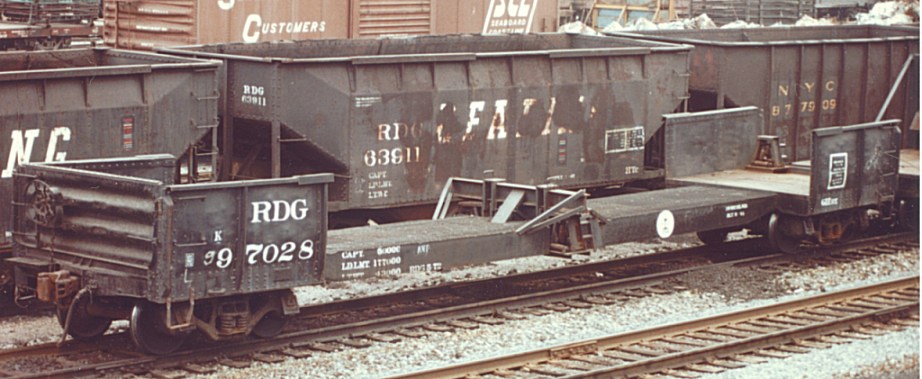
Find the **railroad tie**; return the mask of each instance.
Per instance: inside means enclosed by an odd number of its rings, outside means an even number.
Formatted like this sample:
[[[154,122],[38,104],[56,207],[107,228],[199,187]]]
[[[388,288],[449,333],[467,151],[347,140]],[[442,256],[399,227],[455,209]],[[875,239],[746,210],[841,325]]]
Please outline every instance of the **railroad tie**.
[[[725,327],[745,332],[749,332],[757,334],[766,334],[771,333],[779,329],[773,327],[772,329],[743,324],[734,324],[728,325]]]
[[[784,359],[790,357],[790,355],[783,353],[765,349],[761,349],[763,350],[758,350],[753,352],[752,354],[758,356],[766,357],[771,358]]]
[[[780,345],[772,348],[779,351],[799,354],[804,354],[810,352],[810,351],[811,350],[802,348],[795,346],[784,344],[786,345]]]
[[[185,363],[181,365],[180,364],[180,368],[186,371],[196,374],[211,374],[217,371],[212,367],[205,366],[193,363]]]
[[[448,321],[446,324],[452,327],[458,328],[461,329],[472,330],[477,329],[480,327],[476,323],[464,321],[465,320],[451,320],[453,321]]]
[[[606,357],[620,360],[626,362],[634,362],[639,361],[645,358],[641,356],[632,355],[624,353],[619,351],[613,350],[606,350],[599,353]]]
[[[417,339],[426,336],[426,333],[408,329],[400,329],[396,330],[391,332],[391,333],[405,337]]]
[[[721,335],[731,337],[743,339],[753,337],[752,333],[746,333],[738,332],[730,330],[726,330],[726,326],[722,328],[724,329],[720,328],[708,329],[707,332],[713,334]]]
[[[281,349],[281,354],[297,359],[301,359],[306,358],[312,356],[312,353],[308,350],[299,349],[291,348],[287,348],[282,350]]]
[[[270,364],[274,364],[283,362],[287,359],[277,354],[268,354],[258,353],[253,355],[253,359],[257,361]]]
[[[706,363],[712,366],[720,367],[726,369],[736,369],[740,368],[747,367],[747,365],[742,363],[738,363],[728,359],[720,359],[720,360],[712,358],[705,358]]]
[[[696,347],[703,347],[709,344],[703,343],[690,341],[686,340],[678,339],[671,337],[665,337],[658,340],[662,341],[676,345],[684,345]]]
[[[557,367],[573,371],[583,371],[583,372],[592,370],[583,362],[575,361],[569,358],[565,360],[557,360],[549,361],[548,364]]]
[[[919,327],[919,322],[920,321],[916,320],[898,319],[894,319],[889,321],[890,322],[898,325],[910,327]]]
[[[423,328],[423,329],[434,332],[450,332],[454,330],[454,328],[441,324],[427,324],[421,327]]]
[[[622,346],[615,349],[631,354],[642,356],[651,357],[655,357],[660,356],[665,353],[663,352],[656,351],[633,346]]]
[[[821,349],[827,349],[832,347],[832,344],[822,342],[818,341],[802,340],[796,340],[791,344],[808,348]]]
[[[696,379],[701,377],[700,375],[686,371],[684,371],[673,369],[669,369],[667,370],[663,370],[663,373],[667,375],[685,379]]]
[[[487,325],[501,325],[505,324],[505,321],[496,318],[490,317],[480,316],[476,316],[471,318],[472,321],[482,324]]]
[[[696,364],[689,364],[691,365],[684,366],[683,369],[706,374],[715,374],[720,373],[726,371],[726,369],[720,367],[716,367],[708,365]]]
[[[370,340],[382,343],[393,343],[400,342],[402,339],[393,334],[371,333],[365,337]]]
[[[364,338],[347,338],[338,341],[340,344],[354,348],[361,349],[370,347],[373,344]]]
[[[158,379],[180,379],[185,377],[186,373],[181,371],[173,370],[153,370],[149,372],[151,376]]]
[[[732,359],[740,362],[754,364],[760,364],[768,362],[768,360],[764,358],[754,355],[754,353],[749,353],[745,354],[735,355]]]
[[[228,358],[224,358],[217,361],[218,364],[232,368],[238,369],[247,368],[251,366],[251,361],[242,361]]]
[[[534,365],[527,365],[522,368],[522,371],[531,373],[535,373],[541,375],[545,375],[555,377],[560,377],[568,375],[563,372],[552,370],[550,368]]]

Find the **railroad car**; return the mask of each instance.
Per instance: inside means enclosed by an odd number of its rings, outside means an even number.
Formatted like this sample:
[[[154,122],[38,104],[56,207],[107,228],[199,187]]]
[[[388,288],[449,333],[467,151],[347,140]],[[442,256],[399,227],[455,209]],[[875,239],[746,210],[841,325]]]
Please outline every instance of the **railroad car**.
[[[687,96],[687,46],[620,38],[557,34],[491,36],[437,36],[367,40],[337,40],[209,45],[184,49],[165,49],[161,52],[191,57],[219,59],[224,63],[222,118],[222,179],[279,177],[312,172],[333,172],[337,176],[330,193],[331,210],[392,209],[435,203],[447,177],[500,177],[523,184],[551,184],[565,188],[605,186],[662,178],[662,170],[653,159],[662,114],[674,112]]]
[[[68,47],[76,39],[86,39],[95,34],[95,28],[92,21],[99,16],[101,0],[0,0],[0,50],[51,50]]]
[[[210,154],[214,152],[211,136],[218,125],[217,114],[218,88],[217,63],[141,52],[134,52],[104,48],[37,52],[0,52],[0,110],[0,136],[6,140],[0,146],[0,155],[4,159],[0,176],[0,198],[12,199],[12,176],[16,165],[31,162],[47,162],[75,159],[129,156],[141,154],[168,153],[181,158],[176,166],[185,172],[185,180],[204,180],[210,176]],[[0,201],[0,272],[0,293],[10,292],[11,272],[3,260],[9,255],[11,202]]]
[[[166,354],[178,348],[191,331],[198,330],[216,341],[250,335],[268,337],[280,332],[285,316],[300,310],[290,288],[316,284],[326,280],[355,279],[366,274],[435,270],[486,261],[543,253],[551,238],[547,233],[517,234],[524,222],[509,220],[514,213],[532,216],[566,206],[585,212],[585,194],[523,186],[493,185],[496,196],[518,191],[525,201],[492,209],[506,218],[461,218],[352,229],[327,234],[327,186],[332,180],[332,174],[313,174],[285,178],[209,183],[176,184],[175,158],[171,155],[20,166],[15,176],[16,197],[14,257],[9,260],[16,266],[17,286],[42,300],[56,303],[60,324],[74,338],[91,339],[105,333],[112,319],[130,319],[130,336],[140,349],[155,354]],[[464,250],[480,246],[480,255]]]
[[[717,226],[727,230],[746,228],[766,234],[777,247],[792,252],[805,237],[786,233],[788,215],[823,216],[840,211],[865,211],[881,205],[877,195],[896,192],[898,159],[899,133],[896,120],[882,123],[815,129],[812,165],[805,173],[743,170],[746,160],[731,152],[686,156],[699,164],[679,162],[668,170],[682,186],[590,200],[584,193],[491,180],[448,179],[432,219],[328,231],[326,193],[332,174],[313,174],[282,178],[209,183],[176,184],[175,157],[162,156],[22,165],[15,174],[14,255],[17,288],[44,301],[56,303],[60,323],[69,335],[88,340],[103,334],[113,319],[130,319],[129,335],[140,350],[163,355],[177,350],[194,330],[216,341],[247,336],[270,337],[282,331],[286,316],[300,310],[290,288],[326,282],[441,270],[496,260],[553,253],[565,255],[620,242],[704,231]],[[761,126],[759,109],[752,108],[669,115],[666,147],[685,157],[690,147],[684,142],[727,132],[754,140]],[[477,216],[445,217],[458,207],[475,207]],[[745,143],[738,150],[745,153],[759,150],[759,144]],[[898,153],[880,155],[881,149]]]
[[[919,143],[918,121],[919,105],[919,29],[915,27],[892,27],[861,25],[681,31],[653,31],[638,33],[612,33],[619,36],[693,45],[690,55],[689,110],[704,110],[754,106],[763,109],[763,134],[777,136],[775,162],[766,162],[769,167],[806,165],[813,155],[813,132],[819,128],[843,125],[853,125],[892,119],[900,120],[901,190],[891,195],[896,197],[893,211],[884,210],[884,214],[898,214],[906,225],[917,224]],[[815,242],[840,239],[846,230],[859,228],[868,222],[860,212],[846,212],[822,217],[792,217],[788,228],[791,235],[810,236]],[[881,203],[889,199],[881,193]]]
[[[137,49],[151,49],[156,47],[182,45],[243,42],[249,43],[286,40],[362,38],[376,38],[386,36],[472,33],[528,33],[557,31],[557,0],[418,0],[402,1],[372,0],[106,0],[103,33],[106,44],[120,48]]]

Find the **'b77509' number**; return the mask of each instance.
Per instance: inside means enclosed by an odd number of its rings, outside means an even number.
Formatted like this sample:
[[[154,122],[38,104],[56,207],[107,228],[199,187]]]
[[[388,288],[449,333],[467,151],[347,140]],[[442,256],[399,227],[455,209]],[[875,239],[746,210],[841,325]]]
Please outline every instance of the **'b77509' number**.
[[[294,242],[286,242],[279,244],[248,244],[246,248],[247,264],[254,265],[260,262],[268,264],[290,262],[296,259],[301,260],[310,260],[314,255],[314,241],[307,239],[300,243],[300,245]],[[233,261],[234,257],[234,253],[232,249],[226,247],[218,250],[211,250],[205,253],[203,263],[206,267],[213,264],[222,269],[229,267]]]

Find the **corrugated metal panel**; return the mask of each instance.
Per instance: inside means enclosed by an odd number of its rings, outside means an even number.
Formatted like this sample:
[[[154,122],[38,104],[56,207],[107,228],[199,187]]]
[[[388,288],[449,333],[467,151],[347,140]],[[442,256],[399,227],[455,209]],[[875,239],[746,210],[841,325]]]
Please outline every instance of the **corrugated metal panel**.
[[[432,13],[431,0],[359,0],[358,30],[357,37],[373,37],[391,35],[409,35],[430,34],[432,30]]]
[[[197,41],[196,24],[196,1],[176,0],[174,1],[114,1],[106,3],[104,15],[104,40],[107,44],[118,47],[137,49],[142,48],[149,49],[155,46],[183,44],[192,44]]]

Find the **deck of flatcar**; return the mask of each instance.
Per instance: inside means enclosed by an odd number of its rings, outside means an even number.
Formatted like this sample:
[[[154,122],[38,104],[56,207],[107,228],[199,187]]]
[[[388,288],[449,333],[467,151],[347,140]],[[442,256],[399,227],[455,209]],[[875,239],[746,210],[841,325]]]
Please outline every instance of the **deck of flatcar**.
[[[514,232],[523,222],[493,223],[488,218],[476,217],[452,217],[447,219],[417,221],[342,229],[329,231],[327,251],[324,261],[324,276],[330,280],[339,280],[422,271],[440,271],[447,268],[539,254],[543,254],[549,238],[545,232],[522,236]]]

